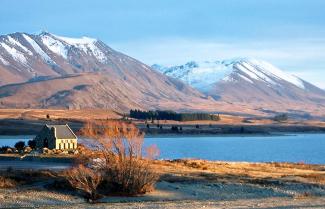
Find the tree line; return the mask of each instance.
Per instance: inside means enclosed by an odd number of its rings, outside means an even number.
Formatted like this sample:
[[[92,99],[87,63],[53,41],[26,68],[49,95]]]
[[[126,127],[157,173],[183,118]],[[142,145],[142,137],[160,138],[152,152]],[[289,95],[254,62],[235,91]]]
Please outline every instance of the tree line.
[[[147,120],[147,119],[152,120],[169,120],[184,121],[205,120],[216,120],[214,121],[220,120],[220,118],[219,114],[217,115],[205,113],[177,113],[173,111],[164,111],[160,110],[150,111],[145,111],[134,109],[136,110],[130,110],[130,116],[131,118]]]

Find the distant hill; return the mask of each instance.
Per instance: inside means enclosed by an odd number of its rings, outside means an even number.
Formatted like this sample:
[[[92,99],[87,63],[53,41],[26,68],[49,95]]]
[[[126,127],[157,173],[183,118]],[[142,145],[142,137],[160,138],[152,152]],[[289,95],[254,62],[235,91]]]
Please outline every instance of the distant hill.
[[[325,91],[306,81],[296,76],[286,73],[268,62],[260,60],[244,58],[237,59],[211,62],[189,62],[183,65],[167,67],[155,64],[151,67],[164,74],[181,80],[195,88],[202,93],[215,99],[216,100],[231,103],[240,103],[244,105],[261,109],[263,111],[268,108],[272,110],[278,110],[298,112],[310,111],[311,110],[318,112],[325,107]]]

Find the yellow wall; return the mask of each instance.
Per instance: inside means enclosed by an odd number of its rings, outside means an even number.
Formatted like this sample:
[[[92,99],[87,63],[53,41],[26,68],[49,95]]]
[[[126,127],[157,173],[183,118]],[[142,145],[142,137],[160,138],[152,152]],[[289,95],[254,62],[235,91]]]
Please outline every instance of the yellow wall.
[[[64,150],[68,150],[77,149],[77,139],[56,139],[56,149]]]

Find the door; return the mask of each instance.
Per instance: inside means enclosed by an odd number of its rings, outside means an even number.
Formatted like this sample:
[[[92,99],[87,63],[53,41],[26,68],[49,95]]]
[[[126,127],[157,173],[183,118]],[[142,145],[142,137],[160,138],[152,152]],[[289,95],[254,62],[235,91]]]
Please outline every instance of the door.
[[[48,148],[48,140],[49,139],[45,138],[43,144],[45,148]]]

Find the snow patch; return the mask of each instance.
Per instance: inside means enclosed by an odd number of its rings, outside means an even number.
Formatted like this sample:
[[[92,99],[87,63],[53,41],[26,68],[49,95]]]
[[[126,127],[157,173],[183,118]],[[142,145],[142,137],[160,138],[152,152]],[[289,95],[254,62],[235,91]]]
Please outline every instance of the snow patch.
[[[5,60],[1,55],[0,57],[0,61],[5,65],[9,65],[9,62]]]
[[[20,52],[14,48],[12,47],[11,47],[5,43],[2,42],[1,45],[13,58],[15,60],[26,65],[27,65],[27,60],[25,56]]]
[[[47,46],[47,48],[56,54],[60,55],[61,56],[66,59],[67,59],[68,49],[67,51],[67,46],[60,41],[53,38],[49,35],[41,35],[42,42]]]
[[[107,59],[105,55],[96,45],[96,44],[98,40],[96,39],[91,38],[87,37],[77,38],[70,38],[54,35],[52,33],[52,36],[62,41],[71,46],[74,46],[80,49],[87,54],[93,55],[97,60],[103,63],[104,63],[108,60]]]
[[[254,82],[252,80],[241,74],[239,74],[240,77],[245,80],[248,81],[248,82],[253,84]]]
[[[198,89],[206,92],[211,85],[220,81],[230,82],[234,82],[237,80],[230,74],[236,75],[248,82],[254,84],[255,81],[264,82],[268,86],[279,86],[284,84],[283,81],[294,85],[300,88],[304,89],[304,82],[300,79],[284,72],[270,64],[264,61],[260,61],[255,59],[241,58],[236,58],[227,60],[211,62],[190,62],[183,65],[167,67],[155,64],[151,67],[162,73],[172,77],[180,79]]]
[[[48,63],[55,64],[55,63],[41,48],[32,38],[25,34],[23,34],[23,36],[28,43],[32,46],[36,53],[40,55],[44,61],[46,61]]]
[[[34,54],[30,51],[24,46],[19,42],[9,35],[8,37],[7,35],[8,40],[10,44],[15,45],[19,47],[29,54],[29,55],[33,55]]]
[[[257,69],[248,62],[244,61],[245,62],[242,62],[235,64],[239,69],[250,77],[256,80],[258,80],[275,85],[276,83],[265,74],[264,72]]]
[[[263,73],[270,77],[272,77],[280,80],[284,80],[300,88],[304,89],[305,87],[303,81],[297,77],[284,72],[278,68],[267,62],[254,59],[250,59],[252,60],[249,60],[253,65],[255,67],[262,71],[263,71]]]
[[[217,64],[214,62],[192,62],[187,63],[183,65],[172,67],[165,67],[158,65],[151,66],[155,69],[169,76],[174,77],[180,79],[185,82],[198,89],[203,91],[207,91],[213,84],[229,75],[232,71],[231,69],[223,65]]]

